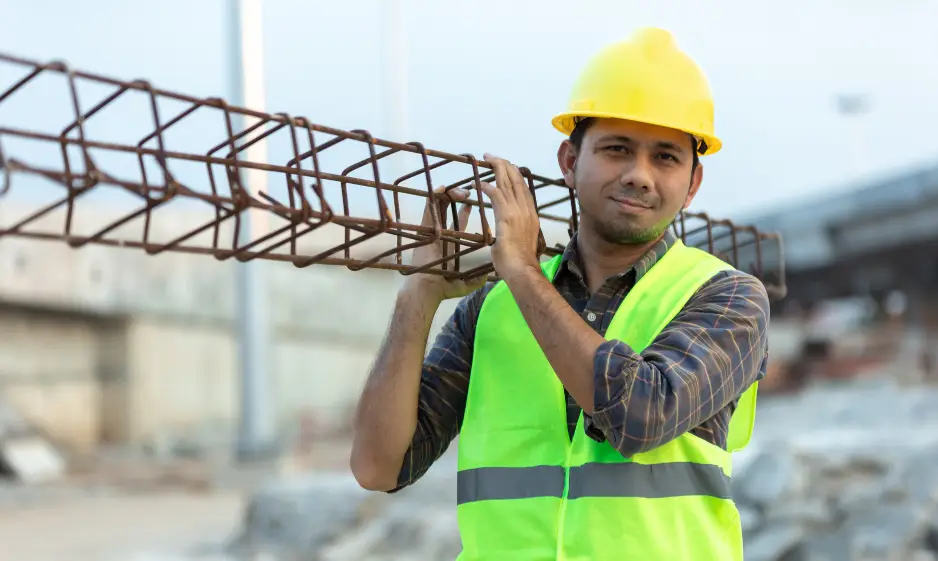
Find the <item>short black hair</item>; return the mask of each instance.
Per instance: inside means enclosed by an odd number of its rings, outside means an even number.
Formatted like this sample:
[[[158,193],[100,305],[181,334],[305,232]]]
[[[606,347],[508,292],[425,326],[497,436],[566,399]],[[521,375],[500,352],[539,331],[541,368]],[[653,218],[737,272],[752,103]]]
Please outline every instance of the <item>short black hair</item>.
[[[580,118],[575,120],[574,128],[569,137],[569,139],[577,153],[579,153],[586,133],[596,120],[592,117]],[[687,135],[690,137],[693,157],[691,174],[693,174],[699,164],[698,141],[691,135]]]
[[[586,118],[577,118],[574,122],[574,129],[570,134],[569,139],[577,153],[580,151],[585,134],[595,121],[596,118],[588,117]]]

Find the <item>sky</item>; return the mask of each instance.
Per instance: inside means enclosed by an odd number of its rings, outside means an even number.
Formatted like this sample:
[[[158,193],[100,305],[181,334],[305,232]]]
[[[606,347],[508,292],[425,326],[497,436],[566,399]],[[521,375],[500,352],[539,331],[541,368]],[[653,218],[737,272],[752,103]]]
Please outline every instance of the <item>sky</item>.
[[[722,152],[704,159],[704,185],[692,208],[735,218],[839,195],[867,182],[938,162],[938,143],[933,142],[938,124],[938,65],[937,2],[925,0],[868,1],[824,0],[687,2],[587,1],[456,1],[399,0],[406,57],[397,67],[406,69],[404,103],[398,115],[404,130],[392,128],[382,93],[381,13],[378,0],[321,1],[264,0],[264,51],[266,110],[307,116],[316,123],[343,128],[365,128],[379,135],[394,132],[447,152],[495,153],[546,175],[559,175],[555,152],[562,137],[549,125],[552,115],[564,109],[570,87],[583,62],[598,49],[647,24],[669,29],[707,73],[716,99],[716,133],[725,142]],[[79,69],[125,78],[145,78],[162,87],[202,96],[227,95],[224,2],[220,0],[164,0],[158,3],[120,0],[0,0],[0,52],[42,60],[63,59]],[[838,94],[862,94],[870,110],[850,119],[837,113]]]

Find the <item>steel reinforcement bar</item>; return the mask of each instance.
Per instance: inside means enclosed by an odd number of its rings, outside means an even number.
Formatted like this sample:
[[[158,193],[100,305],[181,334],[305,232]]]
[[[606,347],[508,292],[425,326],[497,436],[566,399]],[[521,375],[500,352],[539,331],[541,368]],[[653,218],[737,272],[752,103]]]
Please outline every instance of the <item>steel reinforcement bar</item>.
[[[431,149],[418,142],[401,143],[376,138],[366,130],[345,130],[316,124],[304,117],[268,113],[229,105],[223,98],[201,98],[157,88],[145,80],[124,81],[72,69],[62,62],[39,63],[0,53],[0,236],[64,241],[74,248],[95,244],[142,249],[152,256],[167,251],[213,255],[217,259],[286,261],[300,268],[316,264],[342,265],[350,269],[389,269],[407,275],[419,272],[463,278],[495,274],[487,253],[493,242],[494,215],[479,183],[494,180],[490,165],[469,154],[454,154]],[[683,212],[671,226],[686,243],[708,251],[759,277],[773,298],[785,296],[784,253],[780,235],[699,213]],[[578,227],[578,211],[574,192],[561,181],[521,169],[534,195],[546,240],[559,231],[566,240]],[[442,199],[435,187],[469,188],[474,217],[464,229],[456,228],[457,203],[441,202],[430,226],[420,220],[428,198]],[[437,261],[418,267],[406,263],[411,249],[443,241],[444,252]],[[245,174],[261,174],[269,188],[253,195],[245,184]],[[251,216],[260,217],[263,230],[243,237],[243,223]],[[542,247],[546,256],[562,251],[563,241]],[[274,157],[252,158],[248,155],[260,145]]]

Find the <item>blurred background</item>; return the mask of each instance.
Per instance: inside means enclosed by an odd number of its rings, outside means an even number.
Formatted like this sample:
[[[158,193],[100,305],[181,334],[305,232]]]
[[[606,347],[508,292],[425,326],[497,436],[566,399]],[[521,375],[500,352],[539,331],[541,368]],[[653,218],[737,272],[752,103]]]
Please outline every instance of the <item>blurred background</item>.
[[[564,107],[573,78],[590,54],[644,25],[668,28],[706,71],[713,86],[722,152],[705,160],[705,181],[692,209],[783,235],[788,296],[773,304],[768,378],[762,383],[754,441],[736,460],[733,489],[743,517],[748,561],[937,560],[938,552],[938,146],[934,142],[938,3],[925,0],[672,3],[617,2],[360,0],[339,2],[276,0],[248,3],[242,29],[229,0],[126,2],[115,0],[0,0],[0,53],[41,61],[62,60],[77,69],[128,80],[138,78],[197,97],[221,97],[257,109],[305,116],[317,123],[459,153],[494,153],[556,178],[558,136],[549,118]],[[134,250],[0,237],[0,558],[20,561],[99,560],[452,560],[460,548],[455,529],[455,447],[413,488],[389,497],[359,490],[347,470],[350,417],[403,277],[396,272],[270,262],[248,266],[204,256]],[[70,113],[67,97],[39,87],[0,103],[0,127],[64,126]],[[36,177],[16,177],[16,187],[0,200],[3,227],[62,191]],[[94,122],[96,134],[136,138],[147,107],[122,107]],[[87,225],[112,220],[123,203],[119,194],[85,200],[78,221]],[[43,163],[44,153],[3,139],[5,154]],[[166,236],[181,231],[191,216],[180,211],[158,225]],[[22,78],[23,70],[0,63],[0,92]],[[219,141],[196,127],[177,140],[192,146]],[[453,309],[447,302],[435,318],[435,332]],[[286,161],[272,143],[269,161]]]

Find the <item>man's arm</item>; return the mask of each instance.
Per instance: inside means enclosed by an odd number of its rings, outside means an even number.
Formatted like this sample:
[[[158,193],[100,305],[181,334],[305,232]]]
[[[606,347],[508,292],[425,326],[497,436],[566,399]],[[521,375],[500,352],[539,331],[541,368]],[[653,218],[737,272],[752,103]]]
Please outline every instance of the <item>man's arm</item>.
[[[442,328],[424,362],[420,383],[416,431],[404,456],[398,476],[397,486],[389,492],[396,492],[418,481],[446,451],[459,432],[463,421],[468,394],[475,330],[482,303],[494,284],[488,283],[481,289],[474,292],[460,301],[452,315]]]
[[[654,448],[692,429],[732,403],[758,377],[766,349],[769,302],[763,285],[752,276],[735,271],[719,274],[701,289],[649,347],[639,354],[622,341],[605,339],[594,332],[564,301],[542,275],[519,273],[510,280],[506,279],[532,332],[560,380],[610,443],[626,457]]]
[[[592,420],[614,447],[626,457],[655,448],[693,429],[731,404],[760,376],[767,353],[767,328],[769,320],[769,301],[763,284],[753,276],[737,271],[720,273],[700,289],[677,316],[640,355],[622,341],[610,340],[598,347],[594,361],[594,408]]]
[[[504,278],[529,328],[562,384],[587,415],[592,415],[594,408],[594,388],[593,365],[598,350],[607,340],[593,330],[566,301],[535,264],[510,270]]]
[[[432,322],[440,301],[423,295],[419,291],[404,289],[398,294],[390,324],[367,379],[358,403],[353,424],[353,445],[350,460],[351,471],[360,485],[367,490],[388,490],[394,487],[403,456],[413,435],[417,422],[419,380],[424,353]]]
[[[393,491],[413,483],[441,456],[458,432],[464,413],[475,323],[484,289],[477,290],[462,300],[438,337],[425,361],[424,356],[431,323],[440,302],[421,298],[420,292],[402,291],[398,298],[388,331],[370,373],[358,405],[354,425],[355,434],[351,459],[352,472],[363,487],[370,490]]]

